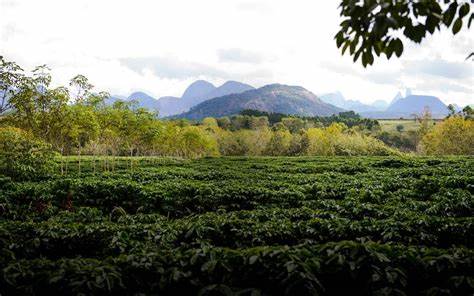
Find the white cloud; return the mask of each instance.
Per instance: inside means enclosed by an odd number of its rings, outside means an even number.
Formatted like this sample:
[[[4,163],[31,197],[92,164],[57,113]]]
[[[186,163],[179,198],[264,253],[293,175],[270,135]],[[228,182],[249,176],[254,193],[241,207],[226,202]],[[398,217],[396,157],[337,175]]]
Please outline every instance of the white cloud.
[[[454,62],[445,60],[440,58],[433,59],[426,59],[407,61],[404,63],[404,67],[405,73],[414,74],[412,75],[422,74],[426,74],[432,76],[437,76],[450,79],[468,79],[473,77],[473,68],[471,62],[467,61],[458,61]]]
[[[230,48],[226,49],[221,49],[217,50],[218,58],[220,62],[245,63],[255,64],[259,64],[264,61],[265,57],[261,54],[257,52],[254,52],[238,48]]]
[[[269,83],[277,82],[303,86],[316,93],[332,92],[339,89],[349,98],[370,102],[379,99],[390,100],[399,88],[412,87],[416,91],[439,96],[442,100],[473,104],[472,89],[473,79],[472,62],[463,61],[473,46],[473,38],[467,31],[454,37],[450,32],[438,33],[428,39],[420,45],[407,42],[403,58],[388,61],[384,58],[378,59],[375,66],[365,69],[359,64],[354,64],[350,57],[340,55],[333,38],[338,29],[339,20],[338,1],[288,0],[175,0],[171,1],[157,0],[100,0],[65,1],[61,0],[0,0],[0,54],[30,69],[37,65],[47,63],[53,70],[55,84],[64,84],[77,73],[85,74],[99,88],[113,93],[126,94],[135,90],[145,91],[155,96],[181,95],[185,87],[195,79],[207,79],[216,84],[232,79],[259,86]]]
[[[227,77],[227,72],[214,68],[210,66],[189,61],[185,61],[175,57],[144,57],[140,58],[123,58],[119,61],[125,66],[138,73],[142,73],[147,70],[149,71],[159,78],[182,79],[204,76],[214,78],[212,79]]]

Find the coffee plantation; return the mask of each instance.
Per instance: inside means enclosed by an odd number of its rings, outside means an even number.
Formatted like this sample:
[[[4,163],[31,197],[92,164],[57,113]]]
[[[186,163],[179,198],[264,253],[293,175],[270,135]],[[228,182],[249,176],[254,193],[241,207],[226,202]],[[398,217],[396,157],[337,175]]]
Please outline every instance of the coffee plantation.
[[[162,158],[117,158],[114,171],[97,169],[95,160],[83,158],[79,174],[75,158],[69,158],[68,170],[32,181],[20,181],[0,176],[0,295],[108,294],[113,295],[415,295],[472,295],[474,288],[474,159],[470,157],[413,158],[409,157],[229,157],[192,160]]]

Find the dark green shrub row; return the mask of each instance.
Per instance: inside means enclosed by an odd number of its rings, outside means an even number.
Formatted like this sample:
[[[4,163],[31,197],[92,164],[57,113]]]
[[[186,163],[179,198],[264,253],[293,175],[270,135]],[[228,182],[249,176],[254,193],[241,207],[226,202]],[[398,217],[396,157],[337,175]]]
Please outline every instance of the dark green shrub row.
[[[227,213],[213,213],[176,220],[170,220],[160,216],[139,215],[138,220],[131,216],[119,216],[116,221],[103,220],[86,223],[68,222],[67,217],[44,222],[8,222],[0,223],[0,241],[6,251],[15,253],[15,258],[32,258],[41,257],[54,258],[82,256],[100,258],[154,247],[173,248],[184,245],[193,246],[205,245],[235,248],[271,245],[296,245],[304,242],[323,243],[346,240],[361,241],[375,241],[381,243],[395,243],[409,245],[448,248],[454,246],[461,246],[472,248],[474,243],[474,218],[443,218],[424,216],[420,217],[379,219],[368,218],[360,220],[354,220],[338,217],[336,213],[315,211],[310,209],[247,211]]]
[[[20,260],[5,267],[0,282],[0,292],[5,295],[20,294],[53,295],[62,294],[126,294],[195,295],[263,295],[369,295],[373,294],[396,295],[468,295],[473,289],[474,252],[464,249],[450,249],[446,250],[365,243],[343,242],[314,245],[263,247],[235,250],[224,248],[183,248],[125,255],[100,260],[80,258],[54,260],[44,259]]]

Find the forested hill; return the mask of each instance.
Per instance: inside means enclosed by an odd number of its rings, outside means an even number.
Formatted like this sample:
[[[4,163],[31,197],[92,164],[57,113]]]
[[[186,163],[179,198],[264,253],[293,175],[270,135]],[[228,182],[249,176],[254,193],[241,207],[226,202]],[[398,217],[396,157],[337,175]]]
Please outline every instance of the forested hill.
[[[260,88],[243,92],[239,94],[233,94],[211,99],[201,103],[194,107],[188,112],[183,113],[177,116],[179,118],[185,118],[197,120],[207,117],[219,117],[237,114],[243,110],[250,109],[275,113],[279,113],[309,116],[329,116],[343,111],[343,109],[324,102],[311,92],[300,86],[292,86],[277,84],[271,84]]]

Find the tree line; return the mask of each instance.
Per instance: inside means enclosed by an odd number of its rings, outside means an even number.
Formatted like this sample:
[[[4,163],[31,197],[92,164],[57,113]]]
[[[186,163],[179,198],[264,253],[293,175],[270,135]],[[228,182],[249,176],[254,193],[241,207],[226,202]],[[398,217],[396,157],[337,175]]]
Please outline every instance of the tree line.
[[[115,157],[120,156],[169,156],[187,158],[224,155],[269,156],[326,155],[385,155],[400,154],[399,150],[390,147],[374,136],[381,127],[376,120],[362,118],[353,112],[346,112],[331,117],[301,117],[247,110],[236,116],[220,118],[206,118],[199,122],[159,119],[157,112],[141,108],[134,102],[117,101],[112,104],[107,103],[108,93],[95,91],[93,86],[85,76],[79,75],[70,80],[69,86],[52,87],[49,69],[45,66],[38,67],[29,74],[16,64],[0,57],[0,143],[1,165],[3,169],[20,166],[19,159],[28,162],[25,168],[26,172],[32,167],[39,167],[37,161],[43,157],[52,157],[50,151],[62,155],[79,155],[83,155]],[[472,118],[461,114],[453,114],[434,132],[430,126],[424,126],[419,142],[421,152],[436,154],[473,154],[472,135],[473,131]]]

